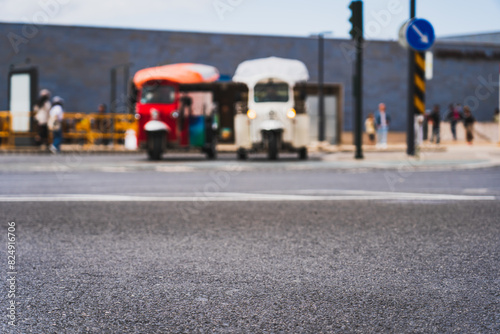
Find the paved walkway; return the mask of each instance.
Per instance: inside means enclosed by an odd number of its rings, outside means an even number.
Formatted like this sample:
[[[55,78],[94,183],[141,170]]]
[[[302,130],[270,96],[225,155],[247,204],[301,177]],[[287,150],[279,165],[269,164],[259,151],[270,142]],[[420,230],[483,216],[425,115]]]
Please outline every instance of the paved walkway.
[[[364,149],[364,159],[355,162],[362,166],[384,168],[468,168],[480,168],[485,167],[500,166],[500,146],[494,145],[480,145],[475,146],[461,145],[437,146],[426,146],[419,150],[416,156],[411,157],[406,154],[406,147],[393,145],[386,150]],[[326,155],[322,160],[329,161],[355,161],[354,156],[354,148]]]
[[[248,161],[238,161],[233,149],[229,146],[222,146],[217,160],[206,160],[203,154],[198,151],[180,152],[167,152],[160,162],[151,162],[147,160],[145,152],[114,151],[98,150],[88,151],[76,150],[67,146],[62,154],[58,155],[44,154],[28,154],[39,151],[13,151],[9,154],[0,154],[0,171],[6,172],[23,171],[31,172],[44,171],[79,171],[86,170],[112,172],[145,171],[180,172],[235,169],[250,171],[273,170],[363,170],[367,169],[430,170],[437,170],[482,168],[500,166],[500,147],[496,145],[475,145],[471,146],[458,144],[446,146],[427,146],[422,148],[415,157],[406,156],[406,149],[404,145],[390,145],[387,150],[377,150],[372,147],[365,147],[363,160],[354,159],[354,147],[346,145],[342,146],[319,146],[310,148],[309,160],[298,160],[296,153],[282,153],[277,161],[269,161],[264,153],[256,154],[251,154]]]

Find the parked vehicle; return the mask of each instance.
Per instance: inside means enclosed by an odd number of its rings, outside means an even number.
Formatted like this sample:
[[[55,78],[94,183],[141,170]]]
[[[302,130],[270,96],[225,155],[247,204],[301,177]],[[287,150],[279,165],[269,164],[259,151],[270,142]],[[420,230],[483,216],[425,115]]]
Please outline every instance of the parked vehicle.
[[[280,151],[286,151],[297,152],[300,159],[307,159],[307,146],[309,142],[309,117],[307,113],[305,102],[305,92],[293,88],[298,84],[307,81],[309,76],[306,66],[298,60],[272,57],[245,61],[239,65],[233,78],[234,82],[245,83],[248,87],[248,98],[238,106],[234,121],[235,129],[235,142],[238,149],[237,154],[239,159],[246,159],[249,152],[267,151],[269,159],[277,159]]]
[[[182,63],[142,69],[135,74],[133,82],[135,87],[134,97],[136,117],[138,121],[137,141],[139,146],[147,149],[148,155],[151,160],[160,160],[164,152],[169,148],[199,148],[211,159],[216,158],[217,152],[216,148],[217,140],[217,124],[215,114],[215,109],[210,92],[195,92],[191,89],[185,89],[192,85],[217,81],[220,72],[214,67],[201,64]]]

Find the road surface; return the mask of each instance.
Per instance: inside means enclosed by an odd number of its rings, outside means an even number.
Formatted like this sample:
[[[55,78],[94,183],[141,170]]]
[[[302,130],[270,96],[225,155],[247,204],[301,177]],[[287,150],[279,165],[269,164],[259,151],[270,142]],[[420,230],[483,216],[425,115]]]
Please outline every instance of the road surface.
[[[83,160],[78,168],[32,170],[32,157],[2,157],[10,167],[0,167],[1,259],[0,303],[2,311],[1,333],[223,333],[246,332],[274,333],[391,332],[444,332],[495,333],[500,331],[500,242],[500,168],[420,170],[416,168],[355,169],[330,167],[327,162],[313,160],[307,168],[295,168],[294,161],[233,163],[230,159],[208,164],[195,159],[176,163],[162,162],[154,166],[133,156],[111,157],[103,155]],[[16,275],[8,275],[8,222],[15,222]],[[9,325],[9,304],[15,302],[15,327]],[[120,169],[120,164],[147,166]],[[8,297],[13,286],[15,297]],[[8,279],[15,276],[15,286]]]

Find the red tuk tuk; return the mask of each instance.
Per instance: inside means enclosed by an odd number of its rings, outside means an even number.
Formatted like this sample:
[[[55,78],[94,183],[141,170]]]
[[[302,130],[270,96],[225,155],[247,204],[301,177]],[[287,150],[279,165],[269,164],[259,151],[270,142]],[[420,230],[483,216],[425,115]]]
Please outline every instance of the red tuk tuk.
[[[214,82],[219,78],[219,71],[214,67],[202,64],[182,63],[142,69],[136,73],[133,80],[135,109],[138,126],[137,140],[139,147],[146,148],[150,160],[160,160],[166,148],[199,148],[211,159],[216,158],[217,125],[214,106],[211,92],[200,92],[196,93],[188,90],[183,92],[182,88],[190,85]]]

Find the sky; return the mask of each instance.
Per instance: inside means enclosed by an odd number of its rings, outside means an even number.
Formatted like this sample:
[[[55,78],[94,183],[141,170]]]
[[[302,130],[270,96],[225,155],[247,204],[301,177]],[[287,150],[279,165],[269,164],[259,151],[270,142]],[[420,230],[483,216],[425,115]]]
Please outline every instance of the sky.
[[[304,37],[324,32],[332,32],[327,37],[336,38],[349,38],[350,22],[349,0],[159,0],[0,0],[0,22],[12,22],[32,24],[47,24],[110,27],[203,32],[295,36]],[[425,18],[433,24],[437,37],[500,31],[500,0],[417,0],[417,17]],[[364,0],[364,13],[365,38],[373,40],[396,40],[399,28],[409,16],[409,0]]]

